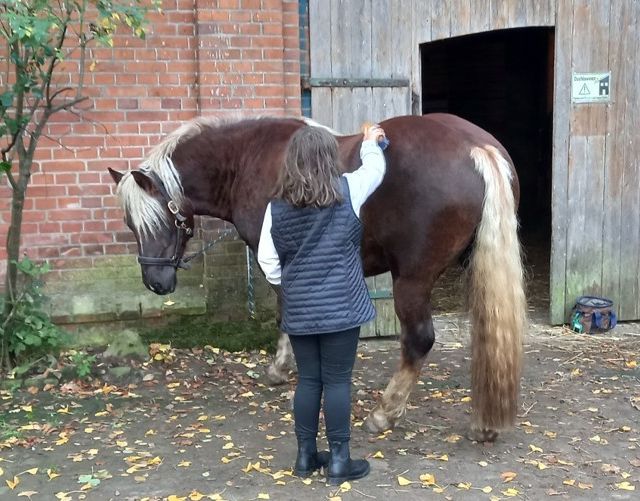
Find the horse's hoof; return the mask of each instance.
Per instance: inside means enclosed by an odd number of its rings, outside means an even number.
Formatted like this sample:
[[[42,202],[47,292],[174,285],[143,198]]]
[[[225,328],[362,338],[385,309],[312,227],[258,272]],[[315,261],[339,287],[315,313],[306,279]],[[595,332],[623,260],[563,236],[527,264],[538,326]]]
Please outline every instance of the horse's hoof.
[[[471,430],[468,436],[469,439],[480,443],[491,443],[495,442],[499,434],[497,430],[483,429],[477,430]]]
[[[270,365],[266,372],[267,379],[270,385],[275,386],[285,384],[288,380],[288,374],[286,371],[278,370],[274,365]]]
[[[379,406],[372,410],[366,420],[366,425],[368,430],[373,433],[380,433],[389,430],[393,429],[395,423],[389,419],[383,410],[380,406]]]

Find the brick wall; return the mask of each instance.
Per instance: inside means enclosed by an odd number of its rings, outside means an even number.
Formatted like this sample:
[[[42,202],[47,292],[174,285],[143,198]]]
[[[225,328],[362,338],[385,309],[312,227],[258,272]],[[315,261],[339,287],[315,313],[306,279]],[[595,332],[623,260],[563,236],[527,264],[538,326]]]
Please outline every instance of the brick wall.
[[[89,55],[94,62],[85,75],[86,93],[91,99],[83,105],[82,117],[64,111],[54,116],[40,145],[25,207],[22,246],[32,259],[49,259],[55,271],[48,279],[52,287],[69,291],[79,281],[88,287],[96,269],[111,268],[120,282],[127,276],[141,288],[135,260],[112,260],[109,256],[133,256],[136,252],[133,236],[123,223],[107,167],[123,170],[134,168],[160,138],[184,121],[199,115],[300,115],[300,73],[298,31],[298,1],[291,0],[164,0],[163,14],[151,13],[147,39],[143,41],[124,34],[116,37],[114,49],[92,48]],[[10,191],[4,183],[0,188],[0,240],[5,243],[9,219]],[[59,81],[61,85],[78,77],[78,61],[69,60]],[[202,269],[197,267],[186,283],[202,282]],[[0,259],[7,259],[4,244],[0,250]],[[4,281],[5,270],[3,265],[0,273]]]

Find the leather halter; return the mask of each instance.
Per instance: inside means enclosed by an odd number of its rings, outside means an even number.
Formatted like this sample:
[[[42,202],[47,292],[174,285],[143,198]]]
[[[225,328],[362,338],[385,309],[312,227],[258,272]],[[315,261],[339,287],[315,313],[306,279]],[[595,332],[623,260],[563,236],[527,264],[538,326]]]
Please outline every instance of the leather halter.
[[[139,264],[143,265],[160,266],[171,266],[176,269],[179,268],[188,269],[187,260],[183,259],[181,255],[179,256],[181,244],[185,238],[187,239],[192,235],[193,229],[187,225],[187,217],[182,214],[176,202],[169,195],[163,182],[154,172],[150,171],[145,173],[162,197],[174,219],[174,224],[177,229],[176,243],[174,252],[171,258],[153,257],[138,255],[137,259]]]

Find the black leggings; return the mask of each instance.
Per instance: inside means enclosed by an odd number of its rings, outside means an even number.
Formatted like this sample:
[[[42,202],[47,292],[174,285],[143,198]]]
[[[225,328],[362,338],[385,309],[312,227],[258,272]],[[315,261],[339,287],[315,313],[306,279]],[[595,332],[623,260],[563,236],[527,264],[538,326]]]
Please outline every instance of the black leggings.
[[[351,386],[351,377],[357,349],[360,327],[344,331],[314,335],[289,335],[298,368],[298,382],[295,393],[294,402],[295,431],[298,439],[315,439],[317,435],[322,394],[324,393],[324,412],[327,437],[330,442],[344,442],[350,440]]]

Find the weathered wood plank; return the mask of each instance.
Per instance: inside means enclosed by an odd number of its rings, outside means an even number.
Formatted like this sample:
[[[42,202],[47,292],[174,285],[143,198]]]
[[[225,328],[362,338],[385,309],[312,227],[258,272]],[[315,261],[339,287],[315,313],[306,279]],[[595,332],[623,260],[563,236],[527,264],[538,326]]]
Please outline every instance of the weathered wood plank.
[[[310,42],[311,66],[310,64],[311,77],[326,77],[332,75],[331,49],[332,37],[331,31],[332,23],[331,16],[332,8],[327,8],[326,0],[310,0],[309,6]],[[324,125],[331,126],[333,118],[332,105],[332,93],[330,89],[322,88],[312,89],[311,97],[312,103],[312,115],[313,119]]]
[[[624,146],[624,166],[621,201],[622,207],[620,267],[621,272],[620,289],[620,315],[622,319],[640,319],[640,150],[640,142],[637,137],[640,129],[640,120],[637,110],[637,104],[640,100],[640,78],[637,61],[640,54],[640,35],[638,27],[640,20],[640,2],[624,2],[629,11],[629,23],[626,27],[623,42],[628,48],[621,63],[628,66],[629,75],[619,96],[613,96],[616,100],[625,99],[627,106],[624,121],[624,132],[620,140]]]
[[[451,31],[450,36],[461,36],[471,34],[471,20],[473,16],[472,11],[472,0],[451,0],[450,5],[451,12],[450,16],[451,20]]]
[[[567,307],[571,306],[577,297],[584,294],[601,294],[602,280],[604,188],[605,138],[607,115],[607,106],[602,104],[578,104],[573,106],[571,125],[570,165],[568,181],[568,193],[569,225],[567,233]],[[594,72],[606,70],[608,63],[609,5],[604,2],[597,3],[590,0],[574,0],[574,17],[572,67],[574,71]]]
[[[489,9],[491,18],[490,25],[490,29],[504,29],[509,27],[509,2],[505,0],[490,0],[490,4]]]
[[[432,21],[431,40],[433,41],[449,37],[451,34],[451,12],[449,0],[432,0],[432,15],[431,17]]]
[[[525,0],[526,24],[528,26],[553,26],[555,23],[555,12],[556,4],[555,0]]]
[[[470,28],[470,33],[479,33],[489,31],[491,24],[491,15],[490,0],[483,0],[479,1],[473,1],[471,5],[473,9],[471,13]]]
[[[510,28],[521,27],[526,26],[527,22],[526,6],[526,2],[520,0],[516,1],[510,1],[506,2],[506,7],[508,11],[508,27]]]
[[[550,321],[556,325],[565,321],[566,289],[567,230],[569,223],[569,216],[567,204],[567,189],[569,146],[569,133],[571,101],[570,88],[573,20],[573,0],[558,0],[558,11],[555,41],[555,57],[556,61],[554,69],[555,77],[554,98],[552,182],[552,238],[550,276]]]
[[[412,25],[413,47],[416,48],[419,44],[431,41],[432,39],[432,12],[431,7],[434,0],[411,0],[411,8],[413,13],[412,18]]]
[[[568,306],[573,305],[579,296],[587,294],[601,295],[602,258],[603,189],[604,183],[604,136],[576,136],[571,139],[570,148],[568,187],[568,210],[570,218],[567,234],[567,282],[566,291]]]
[[[620,308],[621,238],[625,237],[622,230],[622,184],[626,163],[626,137],[625,118],[628,106],[626,91],[633,82],[633,71],[625,61],[635,47],[635,41],[629,39],[630,20],[628,3],[624,0],[612,0],[609,41],[609,69],[613,72],[610,88],[612,99],[609,109],[605,147],[606,151],[604,186],[603,243],[602,295],[612,299]]]

